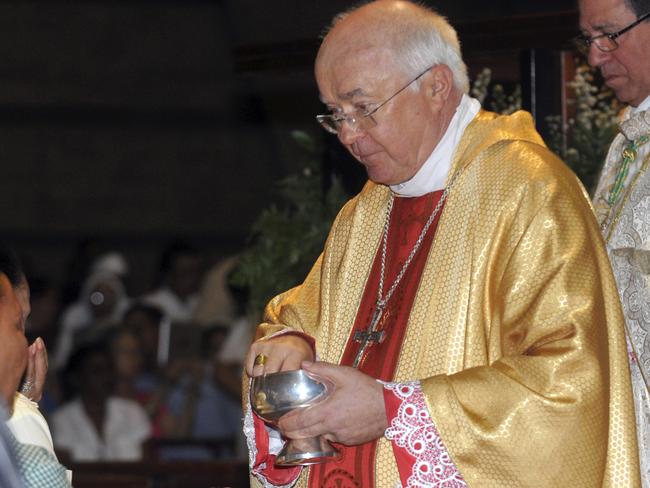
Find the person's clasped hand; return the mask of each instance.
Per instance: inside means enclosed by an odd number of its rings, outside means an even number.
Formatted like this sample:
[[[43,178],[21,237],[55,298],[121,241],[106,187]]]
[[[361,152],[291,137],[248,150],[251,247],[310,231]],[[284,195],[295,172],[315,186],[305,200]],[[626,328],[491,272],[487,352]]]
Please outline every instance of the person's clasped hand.
[[[28,347],[27,362],[27,366],[22,386],[20,392],[31,400],[37,402],[41,400],[48,370],[48,357],[46,348],[43,340],[39,337]]]

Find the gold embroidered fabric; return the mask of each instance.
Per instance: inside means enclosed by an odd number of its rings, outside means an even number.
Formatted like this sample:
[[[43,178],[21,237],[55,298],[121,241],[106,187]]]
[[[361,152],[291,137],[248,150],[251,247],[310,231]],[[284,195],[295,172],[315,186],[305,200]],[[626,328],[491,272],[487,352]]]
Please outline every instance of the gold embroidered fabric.
[[[465,168],[448,197],[414,303],[394,381],[421,380],[433,421],[460,472],[470,487],[634,487],[639,485],[634,420],[622,317],[616,289],[602,240],[587,197],[572,173],[546,149],[526,112],[504,117],[482,111],[467,128],[456,153],[452,175],[460,166]],[[342,209],[334,224],[322,255],[303,284],[270,301],[257,337],[265,336],[286,325],[314,336],[320,359],[337,364],[347,340],[380,239],[389,192],[388,188],[370,183]],[[376,461],[376,486],[393,488],[399,481],[390,444],[382,438]],[[306,468],[297,485],[306,486]]]

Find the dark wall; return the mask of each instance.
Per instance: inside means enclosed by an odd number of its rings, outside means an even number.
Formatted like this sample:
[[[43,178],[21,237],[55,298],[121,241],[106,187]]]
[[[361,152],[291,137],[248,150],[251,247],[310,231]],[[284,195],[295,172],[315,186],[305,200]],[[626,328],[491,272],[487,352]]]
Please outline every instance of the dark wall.
[[[1,206],[0,218],[11,231],[70,232],[209,232],[219,235],[242,234],[259,205],[249,196],[265,194],[265,183],[281,173],[274,165],[274,147],[265,127],[266,117],[252,87],[238,85],[233,74],[230,43],[221,26],[225,21],[218,3],[166,2],[29,2],[0,6],[0,59],[5,60],[0,79],[0,124],[5,175],[0,182],[0,191],[8,205]]]
[[[232,38],[227,15],[221,2],[164,1],[22,2],[0,2],[0,159],[4,171],[0,183],[2,231],[48,274],[55,274],[78,240],[88,235],[133,255],[132,260],[153,262],[167,239],[177,234],[204,241],[207,247],[230,251],[241,245],[255,216],[269,198],[269,183],[287,172],[268,124],[269,118],[253,79],[234,73]]]
[[[0,2],[0,159],[4,171],[0,180],[0,218],[2,234],[20,245],[38,267],[56,275],[77,241],[93,235],[150,266],[166,239],[181,234],[200,241],[216,253],[234,251],[243,244],[252,220],[272,197],[271,182],[300,167],[300,154],[287,136],[292,129],[303,128],[322,137],[312,116],[321,110],[311,72],[320,30],[335,13],[353,4],[347,1],[185,0],[20,0]],[[482,2],[459,0],[436,3],[440,10],[461,27],[490,18],[570,8],[573,2],[555,0]],[[519,72],[510,62],[513,46],[481,50],[483,40],[473,27],[467,30],[466,53],[476,66],[493,61],[507,77]]]

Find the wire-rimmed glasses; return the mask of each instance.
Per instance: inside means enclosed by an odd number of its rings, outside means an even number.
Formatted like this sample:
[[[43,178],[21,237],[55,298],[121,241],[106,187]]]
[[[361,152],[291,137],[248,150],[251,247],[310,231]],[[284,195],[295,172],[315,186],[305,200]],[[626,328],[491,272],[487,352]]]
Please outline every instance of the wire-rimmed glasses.
[[[333,134],[338,134],[340,131],[344,122],[347,122],[351,129],[356,130],[367,130],[375,127],[377,123],[373,116],[378,110],[384,106],[403,91],[429,71],[433,67],[429,67],[407,83],[392,95],[371,110],[367,111],[357,110],[349,114],[341,113],[324,114],[316,116],[317,121],[322,125],[325,130]]]
[[[586,54],[588,53],[591,46],[593,43],[601,52],[611,52],[618,49],[619,45],[616,39],[622,35],[635,27],[650,17],[650,12],[649,12],[637,18],[637,20],[618,31],[614,33],[605,33],[592,37],[588,37],[584,35],[580,35],[575,38],[576,45],[580,51]]]

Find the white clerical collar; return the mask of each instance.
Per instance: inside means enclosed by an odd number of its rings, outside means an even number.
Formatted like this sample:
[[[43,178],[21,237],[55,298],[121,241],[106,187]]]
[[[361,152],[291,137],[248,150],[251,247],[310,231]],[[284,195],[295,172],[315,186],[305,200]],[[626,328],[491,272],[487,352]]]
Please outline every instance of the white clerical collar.
[[[456,148],[465,129],[478,113],[481,107],[479,101],[464,94],[445,133],[423,165],[412,178],[402,183],[390,186],[391,190],[398,196],[407,197],[418,197],[444,188],[447,177],[451,167]]]
[[[635,113],[646,110],[650,110],[650,96],[646,97],[644,101],[636,107],[632,108],[631,113]]]

